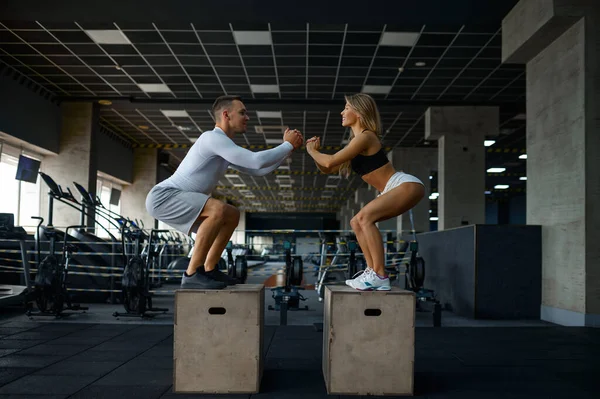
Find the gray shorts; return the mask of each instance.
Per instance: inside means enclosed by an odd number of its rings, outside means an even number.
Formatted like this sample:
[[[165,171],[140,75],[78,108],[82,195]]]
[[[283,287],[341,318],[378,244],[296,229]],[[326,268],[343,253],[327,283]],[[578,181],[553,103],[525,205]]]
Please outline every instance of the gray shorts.
[[[149,214],[156,219],[187,235],[194,233],[197,228],[194,223],[202,211],[207,201],[210,197],[204,193],[182,191],[176,188],[172,188],[156,186],[149,191],[146,200],[146,208]]]

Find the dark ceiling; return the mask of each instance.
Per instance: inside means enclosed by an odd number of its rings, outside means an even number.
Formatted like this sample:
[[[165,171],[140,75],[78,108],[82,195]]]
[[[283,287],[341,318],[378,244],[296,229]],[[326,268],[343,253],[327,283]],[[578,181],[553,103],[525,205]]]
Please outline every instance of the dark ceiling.
[[[253,150],[265,149],[280,140],[283,127],[299,128],[307,137],[318,135],[330,152],[342,146],[349,133],[340,126],[344,95],[363,91],[373,94],[380,108],[384,128],[383,143],[390,150],[396,147],[435,147],[437,143],[424,141],[424,111],[431,105],[498,105],[501,111],[500,132],[495,144],[487,149],[487,167],[506,167],[506,174],[488,174],[487,185],[492,199],[524,191],[525,161],[517,157],[525,151],[525,66],[501,64],[501,20],[517,1],[371,1],[367,3],[316,2],[286,3],[265,1],[193,2],[176,1],[32,2],[5,1],[0,7],[0,66],[45,88],[57,101],[110,100],[113,104],[101,106],[101,126],[133,146],[154,146],[169,154],[169,166],[174,170],[199,133],[215,126],[209,110],[214,98],[225,93],[243,96],[251,118],[248,132],[235,139],[237,143]],[[219,193],[251,211],[311,210],[333,211],[357,188],[365,184],[353,175],[348,183],[319,174],[311,159],[302,151],[295,152],[288,167],[266,177],[232,176],[222,179]],[[496,184],[510,184],[510,190],[493,190]],[[97,30],[107,31],[101,39],[95,36]],[[101,40],[116,40],[121,44],[104,44]]]

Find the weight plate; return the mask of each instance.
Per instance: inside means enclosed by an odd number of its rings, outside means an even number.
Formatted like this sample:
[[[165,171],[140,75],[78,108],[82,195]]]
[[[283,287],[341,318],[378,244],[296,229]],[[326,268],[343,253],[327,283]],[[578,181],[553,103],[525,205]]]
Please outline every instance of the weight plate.
[[[303,276],[303,262],[301,258],[299,257],[294,257],[292,263],[290,280],[290,284],[293,285],[298,286],[302,284]]]
[[[236,276],[241,283],[245,283],[247,278],[247,268],[248,270],[247,261],[245,257],[246,256],[237,256],[235,259],[235,270]]]

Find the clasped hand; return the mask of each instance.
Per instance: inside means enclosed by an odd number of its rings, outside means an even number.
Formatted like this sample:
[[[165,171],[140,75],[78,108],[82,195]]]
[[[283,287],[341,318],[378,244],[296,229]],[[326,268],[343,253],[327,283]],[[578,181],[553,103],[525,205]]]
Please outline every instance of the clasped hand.
[[[297,149],[302,146],[304,140],[302,135],[301,132],[295,129],[291,130],[288,127],[284,133],[284,138],[283,136],[284,141],[288,141],[289,142],[293,145],[295,151],[296,148]]]
[[[320,148],[320,138],[316,136],[313,136],[313,137],[306,141],[306,148],[308,152],[313,151],[313,150],[318,151]]]

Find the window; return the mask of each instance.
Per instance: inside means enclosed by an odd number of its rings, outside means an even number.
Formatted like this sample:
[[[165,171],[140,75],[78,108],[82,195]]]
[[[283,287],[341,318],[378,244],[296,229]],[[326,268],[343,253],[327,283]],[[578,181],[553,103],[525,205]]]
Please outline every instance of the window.
[[[33,233],[39,221],[30,218],[33,216],[44,216],[40,214],[40,182],[41,178],[37,178],[36,183],[32,183],[16,180],[17,168],[20,154],[41,161],[41,156],[17,148],[6,144],[0,144],[1,151],[0,162],[0,185],[4,194],[0,196],[0,212],[14,214],[14,221],[16,226],[21,226],[27,231]]]
[[[123,187],[118,184],[113,182],[108,179],[98,176],[97,179],[97,195],[100,199],[100,201],[105,208],[112,212],[113,217],[118,217],[115,215],[120,215],[121,210],[120,205],[121,204],[120,199],[116,205],[111,204],[111,195],[113,189],[122,191]],[[120,237],[120,232],[118,227],[115,227],[116,223],[112,218],[110,223],[107,219],[108,218],[101,216],[106,213],[96,213],[96,223],[105,228],[97,227],[97,236],[103,238],[108,238],[109,236],[105,229],[109,230],[111,234],[118,238]]]

